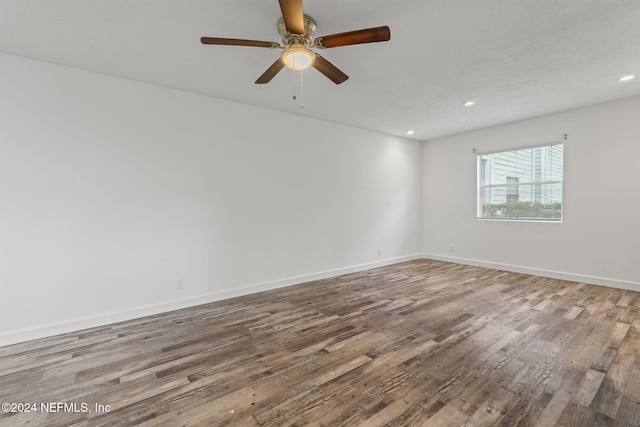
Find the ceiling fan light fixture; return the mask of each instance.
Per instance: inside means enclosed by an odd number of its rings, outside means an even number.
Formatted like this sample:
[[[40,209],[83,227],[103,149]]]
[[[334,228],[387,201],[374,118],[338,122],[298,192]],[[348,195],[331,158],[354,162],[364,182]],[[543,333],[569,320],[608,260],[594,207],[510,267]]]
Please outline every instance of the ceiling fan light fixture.
[[[301,45],[293,45],[285,50],[281,55],[281,59],[284,64],[289,68],[295,70],[303,70],[311,66],[315,59],[315,54],[310,50],[306,47]]]

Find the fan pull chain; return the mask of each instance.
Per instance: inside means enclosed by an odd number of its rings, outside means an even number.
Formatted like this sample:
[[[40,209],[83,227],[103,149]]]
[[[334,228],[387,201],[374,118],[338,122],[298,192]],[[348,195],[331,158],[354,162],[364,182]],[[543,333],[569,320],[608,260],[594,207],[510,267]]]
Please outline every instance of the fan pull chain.
[[[296,71],[294,70],[292,70],[293,76],[293,95],[292,99],[295,101],[297,99],[296,94]],[[294,65],[295,63],[295,58],[294,60]]]
[[[300,71],[300,94],[301,108],[304,108],[304,100],[303,81],[303,73],[304,72]],[[297,73],[294,69],[293,72],[293,94],[292,98],[295,102],[298,98],[296,94],[297,90],[296,77]]]
[[[304,99],[303,80],[303,72],[301,69],[300,74],[300,93],[301,109],[305,108],[304,107]]]
[[[292,69],[293,73],[293,94],[292,98],[295,102],[297,100],[296,91],[297,87],[296,82],[295,58],[295,56],[294,55],[293,60],[293,64],[294,68]],[[301,104],[301,108],[304,108],[304,103],[303,82],[303,73],[301,69],[300,72],[300,92]]]

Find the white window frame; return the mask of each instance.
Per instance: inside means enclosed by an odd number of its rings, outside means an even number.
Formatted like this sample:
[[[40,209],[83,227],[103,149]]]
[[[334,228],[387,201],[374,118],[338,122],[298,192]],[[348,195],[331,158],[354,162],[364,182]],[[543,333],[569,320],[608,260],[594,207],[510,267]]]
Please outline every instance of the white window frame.
[[[476,219],[486,221],[515,221],[563,223],[564,213],[564,152],[566,137],[565,135],[565,141],[557,141],[540,144],[497,150],[482,152],[476,152],[476,161],[477,175],[476,179],[477,185],[477,189],[476,198],[477,202]],[[483,156],[493,155],[501,153],[512,153],[521,150],[533,150],[536,148],[557,146],[562,144],[563,152],[562,161],[561,165],[562,169],[562,180],[545,180],[533,182],[526,182],[518,184],[518,186],[536,186],[557,184],[561,184],[560,214],[560,218],[530,217],[487,217],[483,216],[483,189],[500,188],[504,188],[506,192],[508,188],[513,183],[485,184],[482,181]]]

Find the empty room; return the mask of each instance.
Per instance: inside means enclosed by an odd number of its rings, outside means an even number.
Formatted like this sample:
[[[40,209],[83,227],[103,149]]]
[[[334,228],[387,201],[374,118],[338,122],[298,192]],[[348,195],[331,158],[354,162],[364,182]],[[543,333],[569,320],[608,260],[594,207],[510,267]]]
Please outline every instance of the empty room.
[[[637,0],[446,1],[228,0],[0,1],[0,426],[615,426],[640,427],[640,4]]]

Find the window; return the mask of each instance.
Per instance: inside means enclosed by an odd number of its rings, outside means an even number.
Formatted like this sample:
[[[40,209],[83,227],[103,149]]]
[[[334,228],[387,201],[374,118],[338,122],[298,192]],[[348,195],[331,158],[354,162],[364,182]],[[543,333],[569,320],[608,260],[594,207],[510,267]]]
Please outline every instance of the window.
[[[478,154],[477,158],[478,172],[478,204],[477,217],[481,219],[502,219],[562,221],[563,166],[563,143],[554,143],[548,145],[514,149],[513,150]]]

